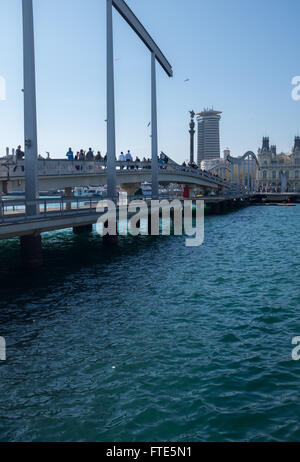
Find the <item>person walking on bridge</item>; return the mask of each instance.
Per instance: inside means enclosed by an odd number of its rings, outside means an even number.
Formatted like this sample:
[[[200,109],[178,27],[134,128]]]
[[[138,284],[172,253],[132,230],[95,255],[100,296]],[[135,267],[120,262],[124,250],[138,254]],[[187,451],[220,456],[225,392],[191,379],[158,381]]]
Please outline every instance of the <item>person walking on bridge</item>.
[[[132,156],[130,152],[130,151],[129,149],[125,157],[125,160],[131,162],[129,161],[133,161]]]
[[[18,167],[18,161],[22,161],[24,159],[25,155],[23,151],[21,149],[21,145],[19,145],[16,151],[16,166],[14,168],[14,172],[16,172]],[[21,168],[22,172],[24,172],[24,165],[22,165]]]
[[[74,159],[74,155],[72,149],[73,148],[69,148],[69,150],[66,155],[66,157],[69,159],[67,160],[72,160]]]
[[[128,150],[127,155],[126,153],[125,158],[126,162],[132,162],[133,160],[132,156],[130,152],[130,150]],[[127,170],[131,168],[129,167],[128,165]]]
[[[19,145],[16,151],[16,160],[23,160],[23,159],[25,155],[23,151],[21,149],[21,145]]]
[[[118,159],[119,162],[125,162],[126,159],[124,154],[125,153],[121,152]],[[120,168],[122,171],[124,168],[124,167],[122,164]]]
[[[86,160],[88,161],[92,161],[94,160],[94,156],[93,152],[91,148],[89,148],[89,150],[86,155]]]
[[[120,161],[118,162],[124,162],[126,160],[125,157],[124,153],[122,151],[121,153],[118,160]]]

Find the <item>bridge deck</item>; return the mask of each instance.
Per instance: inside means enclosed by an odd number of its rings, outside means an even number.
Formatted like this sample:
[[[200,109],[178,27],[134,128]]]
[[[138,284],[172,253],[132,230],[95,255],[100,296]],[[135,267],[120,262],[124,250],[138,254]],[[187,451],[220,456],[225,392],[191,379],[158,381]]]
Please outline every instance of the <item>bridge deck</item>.
[[[39,185],[40,191],[52,190],[66,187],[87,186],[98,186],[106,184],[106,163],[101,161],[38,160],[38,165]],[[201,170],[185,166],[181,166],[170,160],[168,163],[159,163],[159,181],[162,183],[176,183],[196,185],[216,189],[219,187],[223,187],[227,189],[237,188],[229,182],[219,177]],[[117,162],[117,179],[119,184],[151,182],[151,162]],[[25,161],[18,161],[15,163],[2,160],[0,163],[0,183],[10,185],[11,190],[19,191],[24,190],[25,176]]]
[[[101,214],[96,210],[98,204],[102,199],[98,197],[92,198],[72,198],[44,199],[36,201],[40,208],[40,213],[33,217],[26,216],[25,211],[26,201],[23,199],[3,201],[5,206],[0,217],[0,240],[9,238],[35,234],[74,227],[88,225],[96,223]],[[216,204],[228,201],[233,201],[241,198],[245,199],[249,198],[249,195],[228,194],[223,196],[203,196],[197,200],[202,200],[207,204]],[[183,202],[184,198],[175,196],[160,197],[160,200],[166,199],[171,200],[178,199]],[[151,198],[140,197],[134,197],[135,200],[140,199],[146,200],[150,204]],[[125,204],[121,202],[116,205],[120,207]]]

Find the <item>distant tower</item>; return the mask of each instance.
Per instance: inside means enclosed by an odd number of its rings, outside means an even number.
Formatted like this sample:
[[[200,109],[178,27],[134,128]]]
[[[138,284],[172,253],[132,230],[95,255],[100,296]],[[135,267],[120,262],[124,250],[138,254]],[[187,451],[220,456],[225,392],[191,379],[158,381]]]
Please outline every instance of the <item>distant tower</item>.
[[[271,150],[272,154],[276,155],[277,153],[277,149],[276,145],[272,145],[271,148]]]
[[[300,150],[300,137],[298,136],[295,137],[294,147],[294,151],[299,150]]]
[[[195,118],[195,113],[192,109],[192,111],[190,111],[191,120],[190,121],[190,131],[189,129],[190,137],[190,163],[194,164],[194,143],[195,127],[194,116]]]
[[[197,114],[198,126],[198,164],[200,167],[202,160],[208,160],[220,158],[220,134],[219,125],[221,117],[222,112],[211,109],[206,109],[202,112]]]
[[[231,152],[229,148],[226,148],[223,152],[223,156],[226,161],[227,157],[231,155]]]
[[[270,137],[263,137],[262,146],[262,151],[266,151],[268,152],[270,151],[269,138]]]

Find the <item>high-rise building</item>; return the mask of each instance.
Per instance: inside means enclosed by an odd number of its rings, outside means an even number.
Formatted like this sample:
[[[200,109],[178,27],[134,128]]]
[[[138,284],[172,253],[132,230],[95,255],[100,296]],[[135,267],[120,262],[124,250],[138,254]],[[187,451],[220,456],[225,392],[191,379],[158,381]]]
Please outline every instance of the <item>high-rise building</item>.
[[[202,112],[197,114],[198,128],[198,165],[200,166],[202,161],[205,160],[217,159],[220,158],[220,135],[219,124],[221,117],[222,112],[211,109],[206,109]]]

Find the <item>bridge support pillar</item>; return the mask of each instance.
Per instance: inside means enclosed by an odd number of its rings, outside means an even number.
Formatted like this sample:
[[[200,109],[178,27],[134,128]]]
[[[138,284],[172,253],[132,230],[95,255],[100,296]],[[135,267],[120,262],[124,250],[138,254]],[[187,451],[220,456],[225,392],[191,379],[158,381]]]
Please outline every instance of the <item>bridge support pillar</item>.
[[[104,234],[102,240],[104,246],[113,246],[117,245],[118,241],[118,237],[117,233],[116,235]],[[108,225],[108,221],[107,220],[104,224],[104,226],[106,229]]]
[[[211,212],[214,214],[220,214],[222,211],[222,204],[220,202],[212,204],[211,208]]]
[[[21,258],[23,266],[29,269],[34,269],[39,267],[43,265],[42,245],[41,234],[35,235],[23,236],[20,238],[21,250]]]
[[[108,235],[103,236],[103,245],[108,246],[113,246],[117,245],[118,241],[118,237],[117,235],[113,236],[106,234]]]
[[[80,234],[92,232],[93,228],[93,225],[91,224],[87,225],[85,225],[73,227],[73,230],[74,234]]]

